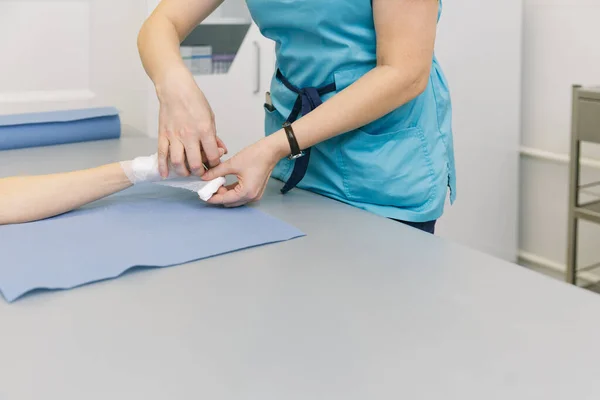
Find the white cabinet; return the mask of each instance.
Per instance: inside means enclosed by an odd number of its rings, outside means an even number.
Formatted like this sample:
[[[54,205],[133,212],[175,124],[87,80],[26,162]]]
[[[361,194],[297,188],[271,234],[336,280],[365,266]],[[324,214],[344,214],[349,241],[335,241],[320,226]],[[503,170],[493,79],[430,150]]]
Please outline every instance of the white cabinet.
[[[264,113],[263,106],[265,94],[269,87],[275,64],[274,48],[272,42],[265,39],[260,33],[256,25],[252,24],[249,29],[228,73],[224,75],[202,75],[196,77],[196,81],[207,97],[214,111],[216,118],[217,133],[227,145],[231,155],[235,153],[264,136]]]
[[[232,63],[225,72],[215,69],[214,73],[194,76],[198,85],[208,99],[215,114],[217,133],[228,146],[230,156],[264,136],[264,115],[263,106],[265,93],[269,87],[275,64],[274,43],[262,36],[256,25],[251,22],[249,14],[243,1],[226,0],[220,8],[197,28],[196,32],[192,32],[183,44],[211,45],[214,51],[213,56],[215,63],[224,55],[219,47],[227,54],[236,53]],[[153,86],[149,83],[148,124],[150,136],[157,136],[159,106]],[[151,1],[156,6],[156,0]]]

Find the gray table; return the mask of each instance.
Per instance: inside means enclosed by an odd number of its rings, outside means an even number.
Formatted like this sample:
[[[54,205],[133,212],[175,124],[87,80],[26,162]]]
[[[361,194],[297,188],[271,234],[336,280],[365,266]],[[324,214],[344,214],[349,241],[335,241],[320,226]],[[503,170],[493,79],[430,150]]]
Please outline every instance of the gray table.
[[[302,229],[308,236],[292,241],[255,248],[177,267],[132,273],[120,278],[69,291],[40,293],[9,305],[0,301],[0,399],[16,400],[175,399],[255,399],[259,400],[308,399],[402,399],[513,400],[598,399],[594,384],[600,376],[600,299],[597,295],[339,203],[297,189],[282,197],[277,182],[269,190],[259,208]],[[0,174],[45,173],[90,166],[154,152],[154,141],[131,137],[116,141],[81,144],[0,153]]]

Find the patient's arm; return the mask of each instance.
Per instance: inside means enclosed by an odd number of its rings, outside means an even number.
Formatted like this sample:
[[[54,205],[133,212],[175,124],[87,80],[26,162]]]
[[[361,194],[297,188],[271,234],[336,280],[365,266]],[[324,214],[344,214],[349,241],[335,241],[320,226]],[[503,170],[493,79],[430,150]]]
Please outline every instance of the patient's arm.
[[[91,202],[102,198],[130,187],[132,183],[119,163],[115,163],[95,168],[71,172],[37,176],[23,176],[0,179],[0,225],[7,224],[28,222],[55,216],[72,210]]]
[[[0,179],[0,225],[29,222],[55,216],[72,210],[99,199],[123,190],[135,184],[154,182],[162,180],[158,168],[157,153],[151,156],[134,158],[134,160],[111,164],[89,169],[70,172],[36,176],[23,176]],[[199,197],[206,201],[226,182],[220,178],[213,181],[205,182],[203,186],[198,192]],[[169,179],[177,176],[173,173]],[[220,149],[223,156],[224,150]]]

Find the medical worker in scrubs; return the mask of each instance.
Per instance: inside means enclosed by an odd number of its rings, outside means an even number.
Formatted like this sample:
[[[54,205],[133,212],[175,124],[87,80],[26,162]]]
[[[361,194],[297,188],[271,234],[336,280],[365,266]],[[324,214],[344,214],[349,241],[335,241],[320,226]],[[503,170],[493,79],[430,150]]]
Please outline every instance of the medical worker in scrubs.
[[[264,103],[266,136],[220,164],[218,148],[226,148],[216,135],[214,116],[209,104],[180,57],[179,45],[192,29],[221,4],[222,0],[163,0],[141,29],[138,42],[144,68],[155,84],[160,103],[158,152],[161,175],[167,176],[169,159],[179,175],[197,174],[208,180],[227,175],[237,175],[237,182],[222,189],[210,199],[211,203],[234,207],[260,199],[270,176],[282,181],[282,192],[286,193],[295,187],[306,189],[433,233],[436,221],[442,216],[446,198],[452,202],[456,196],[450,97],[447,83],[434,54],[437,24],[442,10],[442,0],[246,0],[251,16],[264,36],[275,41],[277,66],[270,88],[271,100]],[[210,166],[209,172],[203,173],[203,160]]]

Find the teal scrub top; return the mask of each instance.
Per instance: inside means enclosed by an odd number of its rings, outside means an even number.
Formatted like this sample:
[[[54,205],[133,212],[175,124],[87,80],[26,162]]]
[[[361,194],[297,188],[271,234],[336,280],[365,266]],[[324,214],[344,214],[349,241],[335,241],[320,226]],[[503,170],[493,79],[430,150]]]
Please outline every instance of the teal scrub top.
[[[449,188],[451,203],[456,197],[456,188],[450,97],[447,82],[434,55],[428,86],[422,94],[383,117],[350,132],[342,134],[313,146],[307,173],[297,187],[315,192],[385,217],[414,222],[424,222],[437,219],[442,215]],[[299,88],[320,87],[334,82],[339,93],[377,65],[376,38],[371,0],[246,0],[252,17],[263,35],[276,42],[276,66],[290,83]],[[289,90],[274,74],[270,90],[275,111],[265,110],[265,130],[267,135],[278,131],[289,115],[298,95]],[[295,161],[284,159],[277,164],[272,176],[283,181],[288,181]],[[324,102],[337,92],[321,96]]]

